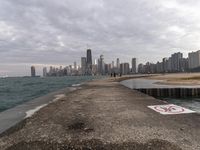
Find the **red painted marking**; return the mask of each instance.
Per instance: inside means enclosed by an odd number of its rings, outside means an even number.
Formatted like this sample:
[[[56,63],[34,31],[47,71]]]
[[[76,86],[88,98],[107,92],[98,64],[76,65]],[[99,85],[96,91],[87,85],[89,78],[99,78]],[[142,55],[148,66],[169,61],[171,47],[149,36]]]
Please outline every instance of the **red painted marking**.
[[[155,106],[154,109],[158,111],[163,112],[176,113],[180,113],[185,111],[184,108],[175,106],[167,106],[169,107],[163,106]]]

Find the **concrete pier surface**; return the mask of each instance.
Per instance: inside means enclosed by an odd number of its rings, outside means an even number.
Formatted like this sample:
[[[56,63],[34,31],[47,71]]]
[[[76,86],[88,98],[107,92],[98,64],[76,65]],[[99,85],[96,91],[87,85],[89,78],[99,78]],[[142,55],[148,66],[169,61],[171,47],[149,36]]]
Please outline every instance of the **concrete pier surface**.
[[[117,150],[177,150],[196,150],[200,149],[200,115],[195,113],[190,114],[168,115],[162,115],[146,107],[150,105],[164,104],[164,102],[134,90],[129,89],[119,84],[120,83],[110,79],[106,79],[89,82],[81,86],[78,90],[70,92],[64,97],[59,100],[48,105],[37,112],[31,117],[21,122],[0,135],[0,150],[41,150],[58,149],[62,150],[73,149],[83,149],[87,150],[94,149],[103,149],[108,150],[112,149]]]

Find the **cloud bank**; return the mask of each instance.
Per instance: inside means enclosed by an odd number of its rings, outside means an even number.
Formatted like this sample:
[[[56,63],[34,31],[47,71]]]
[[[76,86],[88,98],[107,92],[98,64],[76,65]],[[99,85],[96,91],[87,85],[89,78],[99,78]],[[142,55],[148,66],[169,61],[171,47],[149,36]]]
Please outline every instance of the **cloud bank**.
[[[93,58],[97,58],[100,54],[104,54],[106,62],[110,62],[118,57],[123,61],[131,60],[132,57],[137,57],[141,63],[147,61],[154,62],[159,60],[163,57],[166,57],[175,52],[180,51],[187,55],[187,53],[193,50],[198,50],[200,46],[200,2],[193,0],[158,0],[83,0],[27,0],[0,0],[0,74],[19,75],[24,75],[28,74],[30,64],[38,64],[38,66],[54,64],[57,65],[67,65],[71,64],[75,61],[80,62],[80,57],[85,55],[85,51],[88,46],[93,50]]]

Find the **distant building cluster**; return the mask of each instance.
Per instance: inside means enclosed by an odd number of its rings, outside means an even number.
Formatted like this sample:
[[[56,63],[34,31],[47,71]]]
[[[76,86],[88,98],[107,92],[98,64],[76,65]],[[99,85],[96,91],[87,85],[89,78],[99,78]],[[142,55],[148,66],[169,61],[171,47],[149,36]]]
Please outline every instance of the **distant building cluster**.
[[[139,64],[138,67],[138,72],[141,73],[164,73],[181,72],[185,72],[189,70],[188,62],[188,58],[183,58],[183,54],[179,52],[171,55],[172,56],[168,58],[164,58],[163,57],[162,62],[157,62],[156,64],[148,62],[145,64]]]
[[[120,59],[118,57],[116,60],[116,64],[113,60],[111,63],[105,63],[103,55],[99,55],[101,56],[93,62],[91,49],[87,49],[85,57],[81,57],[81,63],[79,66],[75,61],[73,65],[70,65],[63,68],[62,65],[58,68],[50,66],[50,68],[44,67],[43,70],[43,75],[44,77],[51,76],[76,76],[83,75],[81,76],[92,75],[108,75],[113,74],[124,75],[140,73],[140,74],[155,73],[170,73],[181,72],[196,71],[200,71],[200,50],[195,52],[192,52],[188,54],[188,58],[183,58],[183,54],[179,52],[173,54],[168,58],[164,58],[163,57],[162,62],[152,63],[148,62],[144,64],[140,63],[141,64],[137,64],[137,60],[136,58],[132,58],[131,63],[131,67],[128,62],[120,63]],[[35,66],[31,66],[31,76],[34,77],[36,76]]]
[[[163,62],[157,62],[156,64],[148,62],[145,64],[139,64],[138,67],[138,73],[172,73],[183,72],[187,72],[200,71],[200,50],[198,51],[189,53],[188,56],[188,58],[183,58],[183,54],[179,52],[172,54],[171,57],[167,58],[163,58],[162,61]]]
[[[115,65],[113,60],[112,63],[109,64],[105,63],[103,54],[102,56],[101,54],[100,57],[93,62],[91,49],[87,49],[85,57],[81,57],[81,62],[80,66],[75,62],[74,61],[74,65],[70,65],[63,68],[60,65],[60,68],[58,68],[50,66],[49,71],[46,66],[43,69],[43,76],[76,76],[80,75],[84,76],[91,75],[108,75],[112,73],[120,74],[129,74],[130,72],[130,70],[129,63],[124,63],[120,64],[120,61],[118,57]],[[136,67],[136,58],[135,60],[135,69]]]

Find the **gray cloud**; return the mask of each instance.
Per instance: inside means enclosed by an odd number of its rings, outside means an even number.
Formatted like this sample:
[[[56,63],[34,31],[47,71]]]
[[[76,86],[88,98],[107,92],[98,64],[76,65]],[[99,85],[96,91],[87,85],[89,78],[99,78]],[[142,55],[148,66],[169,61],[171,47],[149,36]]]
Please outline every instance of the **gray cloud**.
[[[85,55],[85,51],[88,45],[92,48],[94,57],[97,58],[100,54],[104,54],[107,62],[110,62],[118,57],[123,61],[130,60],[132,56],[139,58],[140,62],[149,61],[155,62],[163,57],[169,56],[172,52],[181,51],[186,55],[189,51],[199,49],[200,45],[200,32],[199,34],[200,25],[199,10],[200,2],[192,0],[159,0],[93,0],[41,0],[0,0],[0,74],[6,72],[11,75],[18,74],[22,74],[28,72],[23,65],[40,64],[45,64],[66,65],[70,64],[74,61],[80,61],[80,57]],[[19,69],[21,73],[17,72],[17,68],[25,68]]]

